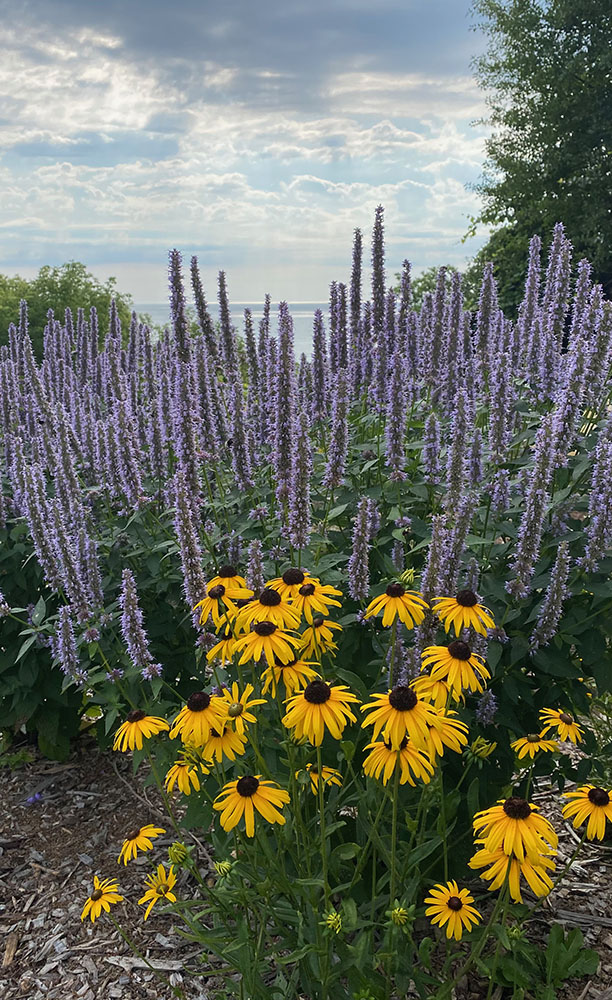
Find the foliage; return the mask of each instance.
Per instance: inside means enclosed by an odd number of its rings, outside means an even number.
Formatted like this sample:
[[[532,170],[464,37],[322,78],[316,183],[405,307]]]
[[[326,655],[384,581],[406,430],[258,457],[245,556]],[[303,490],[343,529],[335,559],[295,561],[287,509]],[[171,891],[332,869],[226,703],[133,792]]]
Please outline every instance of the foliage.
[[[0,275],[0,343],[7,343],[9,324],[19,325],[20,301],[27,300],[29,332],[35,354],[39,359],[42,355],[44,329],[48,322],[47,314],[49,309],[54,310],[55,318],[64,323],[65,309],[71,309],[75,325],[78,308],[83,308],[87,322],[92,306],[97,310],[101,329],[105,330],[111,299],[115,299],[121,323],[126,332],[129,327],[132,304],[131,296],[117,291],[115,278],[111,277],[103,283],[89,273],[83,263],[71,261],[58,266],[43,266],[36,277],[28,281],[18,276]]]
[[[612,221],[611,180],[612,138],[609,111],[612,100],[611,12],[608,0],[592,0],[578,4],[570,0],[475,0],[473,7],[479,29],[488,37],[488,49],[474,63],[478,81],[486,93],[492,134],[486,141],[487,160],[476,190],[483,196],[484,206],[477,221],[499,229],[478,256],[484,260],[497,259],[501,305],[512,315],[521,301],[521,289],[515,278],[525,271],[527,241],[532,232],[547,240],[557,219],[562,218],[578,257],[587,257],[593,265],[595,280],[602,283],[609,294],[612,284],[612,259],[608,235]]]
[[[559,977],[583,975],[594,963],[577,936],[552,934],[542,961],[523,928],[531,909],[511,905],[505,883],[494,904],[466,863],[474,851],[472,818],[501,799],[525,798],[538,780],[561,792],[570,784],[605,780],[605,754],[586,723],[581,756],[568,754],[552,732],[555,751],[518,760],[511,742],[540,731],[545,707],[588,719],[592,698],[610,688],[612,489],[610,305],[580,267],[571,303],[568,247],[558,226],[547,281],[539,282],[534,255],[519,325],[500,314],[490,273],[485,271],[477,315],[470,317],[453,274],[418,315],[403,291],[398,310],[388,308],[383,259],[376,261],[373,306],[361,307],[353,281],[352,327],[334,315],[328,342],[321,333],[311,361],[296,368],[288,309],[281,303],[277,337],[263,319],[257,345],[249,329],[240,350],[225,307],[217,330],[200,309],[196,331],[186,321],[179,254],[171,253],[173,331],[152,345],[147,328],[134,325],[124,348],[111,328],[94,365],[87,335],[75,347],[61,330],[38,366],[23,333],[0,352],[0,420],[3,466],[1,575],[0,728],[35,730],[46,753],[64,756],[85,712],[106,747],[134,711],[171,721],[194,694],[253,684],[258,705],[242,753],[210,764],[211,750],[195,748],[202,789],[168,796],[162,784],[181,747],[164,732],[134,751],[135,766],[146,759],[180,836],[191,829],[208,839],[218,878],[200,868],[192,853],[172,848],[171,864],[183,866],[172,907],[236,996],[386,997],[415,983],[421,995],[445,998],[466,969],[521,990],[521,968],[528,965],[543,1000],[552,997]],[[326,617],[338,624],[331,653],[314,644],[310,658],[327,681],[342,684],[364,705],[398,687],[411,692],[430,680],[423,649],[451,643],[441,610],[409,629],[364,613],[371,599],[414,586],[430,606],[441,596],[489,607],[495,625],[477,631],[473,617],[456,638],[487,665],[480,684],[423,694],[420,703],[447,727],[456,718],[469,730],[468,744],[433,754],[430,727],[424,749],[434,770],[431,782],[382,784],[362,771],[373,730],[361,728],[362,713],[336,738],[327,733],[320,749],[290,734],[283,685],[263,695],[262,662],[207,659],[226,622],[193,619],[196,602],[215,599],[212,578],[226,564],[241,568],[253,592],[291,568],[302,567],[342,593]],[[267,776],[290,796],[283,825],[256,818],[256,837],[222,827],[213,802],[226,782],[255,774]],[[466,942],[448,948],[425,916],[424,898],[435,883],[450,879],[472,886],[483,919]],[[342,782],[310,793],[312,766],[338,769]],[[375,246],[382,252],[382,212],[378,209]],[[307,625],[303,619],[288,633],[295,642]]]
[[[478,309],[478,295],[482,278],[482,270],[483,266],[479,258],[473,262],[462,272],[462,286],[465,308],[474,311]],[[425,269],[416,277],[412,281],[412,307],[418,311],[422,308],[424,295],[428,293],[434,294],[440,267],[432,266]],[[452,265],[444,265],[445,271],[449,276],[460,270]],[[395,274],[398,281],[397,291],[399,292],[399,282],[400,274]],[[490,256],[485,259],[495,259]]]

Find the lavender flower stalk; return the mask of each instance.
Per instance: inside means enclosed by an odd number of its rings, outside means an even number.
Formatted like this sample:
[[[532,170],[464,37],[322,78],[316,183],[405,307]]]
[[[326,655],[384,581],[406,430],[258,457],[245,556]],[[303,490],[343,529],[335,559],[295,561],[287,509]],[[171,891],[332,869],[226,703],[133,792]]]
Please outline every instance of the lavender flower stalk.
[[[248,550],[248,560],[246,572],[246,577],[247,585],[257,596],[264,588],[265,582],[263,558],[263,547],[262,543],[259,539],[255,539],[250,544]]]
[[[155,663],[149,648],[149,642],[143,626],[143,615],[139,603],[136,582],[132,571],[126,568],[122,573],[122,587],[119,602],[122,610],[121,627],[122,635],[132,664],[146,680],[161,676],[163,668],[160,663]]]
[[[326,469],[323,479],[323,486],[334,488],[342,483],[344,475],[348,449],[348,379],[346,370],[342,370],[337,373],[335,389],[333,396],[331,422],[332,432]]]
[[[56,657],[59,661],[60,667],[65,676],[82,684],[83,678],[79,664],[79,660],[72,621],[71,609],[69,605],[63,605],[59,611],[57,634],[54,650]]]
[[[424,429],[424,442],[422,454],[422,462],[424,473],[424,478],[427,483],[436,484],[440,481],[441,474],[440,451],[440,424],[435,414],[431,413],[427,419]]]
[[[183,467],[179,466],[173,481],[175,500],[175,513],[174,526],[178,538],[183,577],[183,592],[190,611],[206,595],[206,584],[202,566],[202,556],[197,527],[197,517],[192,507],[192,497],[189,492],[187,475]]]
[[[369,554],[371,531],[370,519],[371,515],[369,499],[364,497],[359,502],[355,519],[352,540],[352,550],[347,569],[349,595],[355,600],[363,603],[367,600],[369,592]]]
[[[563,603],[568,595],[567,583],[570,567],[570,555],[568,541],[560,542],[556,559],[551,572],[550,582],[545,595],[534,630],[530,638],[530,648],[534,650],[543,645],[547,645],[555,634],[563,612]]]
[[[543,419],[536,436],[534,447],[534,463],[529,478],[525,500],[525,509],[519,526],[517,545],[511,566],[515,577],[506,583],[506,589],[512,596],[522,598],[528,596],[536,562],[539,555],[548,493],[553,471],[554,443],[551,414],[547,414]]]
[[[308,544],[311,532],[310,481],[312,470],[312,459],[308,417],[302,410],[298,419],[297,439],[293,462],[291,490],[289,496],[289,538],[292,546],[297,549],[304,549]]]
[[[394,358],[391,379],[389,385],[389,393],[387,406],[386,435],[386,454],[387,464],[391,470],[390,477],[391,481],[400,482],[406,479],[404,468],[404,442],[406,423],[406,413],[405,378],[401,359],[397,354]]]

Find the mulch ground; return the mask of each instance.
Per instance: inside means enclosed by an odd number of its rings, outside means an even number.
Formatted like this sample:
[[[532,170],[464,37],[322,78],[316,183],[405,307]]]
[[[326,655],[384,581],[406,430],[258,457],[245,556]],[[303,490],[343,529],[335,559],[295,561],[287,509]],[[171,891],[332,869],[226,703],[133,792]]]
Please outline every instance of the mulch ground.
[[[172,992],[133,954],[108,920],[80,923],[80,912],[91,888],[94,873],[104,878],[117,874],[127,902],[113,909],[143,955],[191,1000],[213,1000],[218,982],[202,974],[205,967],[199,961],[201,949],[178,934],[171,917],[154,912],[146,925],[135,901],[142,896],[144,877],[151,869],[150,856],[140,857],[126,867],[117,865],[117,857],[126,829],[149,821],[166,827],[154,790],[145,790],[131,775],[131,763],[124,755],[101,753],[86,736],[65,765],[38,759],[12,772],[2,769],[2,813],[0,817],[0,994],[3,1000],[170,1000]],[[544,937],[552,921],[583,929],[586,944],[597,951],[601,959],[598,973],[588,980],[572,980],[559,995],[561,1000],[612,1000],[612,848],[588,845],[553,899],[540,908],[541,917],[534,929]],[[560,836],[559,871],[576,848],[577,834],[559,820],[558,797],[541,790],[534,797],[556,826]],[[195,845],[203,872],[208,864],[205,844]],[[459,995],[479,1000],[471,983]],[[155,842],[165,848],[173,839],[169,833]]]

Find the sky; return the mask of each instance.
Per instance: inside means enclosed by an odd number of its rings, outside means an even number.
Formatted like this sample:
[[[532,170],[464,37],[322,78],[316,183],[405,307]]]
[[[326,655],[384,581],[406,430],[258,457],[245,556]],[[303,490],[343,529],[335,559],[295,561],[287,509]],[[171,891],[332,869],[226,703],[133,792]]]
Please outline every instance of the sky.
[[[386,252],[390,279],[407,256],[417,272],[433,264],[463,264],[485,241],[486,233],[462,245],[461,239],[479,206],[479,197],[465,186],[478,180],[484,155],[485,127],[472,122],[487,111],[470,69],[471,57],[483,49],[483,39],[471,29],[468,0],[172,0],[19,0],[0,0],[0,272],[32,277],[42,265],[80,259],[101,280],[114,275],[121,291],[132,293],[136,304],[167,299],[167,254],[171,246],[198,257],[208,298],[215,299],[216,272],[225,269],[231,300],[258,301],[268,291],[275,301],[325,301],[330,280],[348,280],[354,228],[362,228],[368,255],[375,206],[385,206]]]

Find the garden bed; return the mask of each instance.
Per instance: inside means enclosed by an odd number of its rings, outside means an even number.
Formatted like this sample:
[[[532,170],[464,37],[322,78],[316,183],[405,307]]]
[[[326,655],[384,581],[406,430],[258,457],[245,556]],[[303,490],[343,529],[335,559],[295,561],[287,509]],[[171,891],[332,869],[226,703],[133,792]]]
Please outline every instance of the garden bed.
[[[95,872],[102,877],[120,875],[121,887],[129,903],[119,908],[122,925],[144,955],[185,991],[188,1000],[201,1000],[214,995],[214,986],[186,970],[197,970],[199,949],[176,933],[171,917],[155,912],[145,925],[135,901],[140,897],[145,874],[151,869],[150,855],[143,855],[120,870],[116,860],[127,825],[136,822],[164,823],[154,792],[143,788],[141,774],[135,780],[131,773],[131,762],[122,755],[101,752],[85,736],[65,765],[37,759],[12,772],[3,771],[3,813],[0,829],[0,931],[4,945],[0,974],[2,1000],[103,1000],[165,1000],[173,995],[129,949],[107,919],[92,926],[79,920]],[[600,954],[600,970],[588,980],[572,980],[560,995],[565,1000],[603,1000],[612,981],[612,849],[588,844],[550,903],[542,906],[536,928],[544,936],[553,921],[582,928],[586,944]],[[543,791],[533,796],[557,827],[560,837],[558,869],[562,869],[578,838],[566,824],[559,825],[558,793]],[[484,995],[472,981],[459,995],[474,1000]],[[161,848],[172,842],[170,833],[156,841],[156,860],[162,860]],[[197,845],[202,871],[208,866],[205,844]]]

